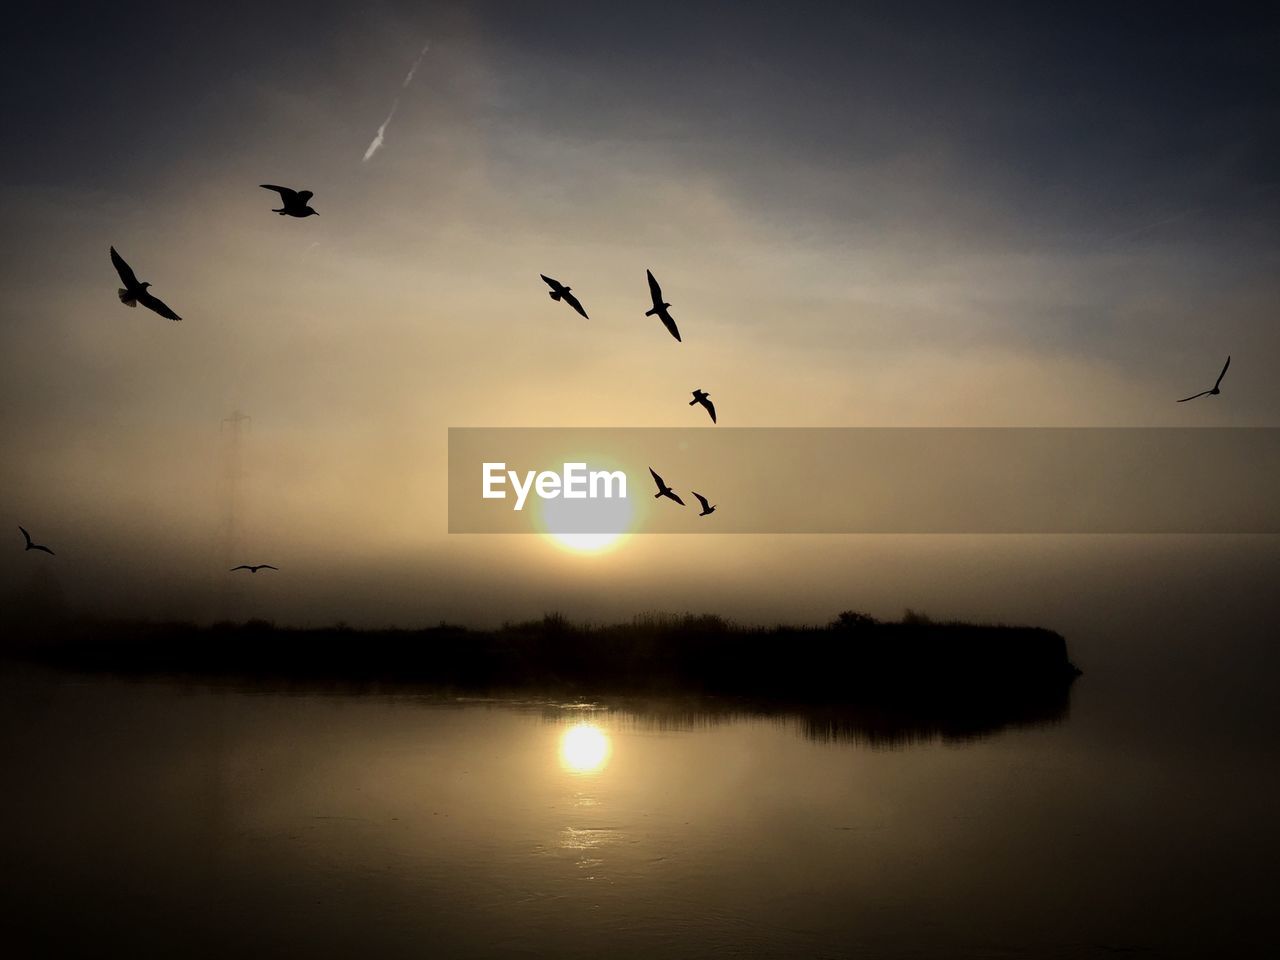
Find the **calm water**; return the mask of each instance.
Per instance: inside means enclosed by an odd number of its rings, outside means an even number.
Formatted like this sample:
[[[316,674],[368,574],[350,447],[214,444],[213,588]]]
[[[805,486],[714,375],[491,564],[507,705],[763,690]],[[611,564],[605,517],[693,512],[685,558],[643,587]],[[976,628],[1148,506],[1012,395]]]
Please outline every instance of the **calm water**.
[[[422,695],[302,694],[165,682],[130,682],[10,670],[3,678],[2,898],[6,955],[165,955],[677,957],[736,956],[1110,956],[1122,950],[1157,956],[1251,949],[1267,944],[1275,863],[1273,731],[1252,718],[1250,702],[1231,693],[1229,672],[1182,684],[1092,670],[1075,686],[1069,720],[960,743],[929,741],[892,748],[811,738],[801,718],[700,712],[686,704],[597,705],[443,701]]]

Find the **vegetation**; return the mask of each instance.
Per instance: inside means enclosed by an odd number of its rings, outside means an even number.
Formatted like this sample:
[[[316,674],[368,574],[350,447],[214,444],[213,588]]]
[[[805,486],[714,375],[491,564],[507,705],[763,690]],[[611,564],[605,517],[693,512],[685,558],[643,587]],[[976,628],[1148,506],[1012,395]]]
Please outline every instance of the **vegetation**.
[[[911,612],[900,622],[888,623],[848,610],[824,627],[743,627],[714,615],[642,615],[628,623],[602,626],[577,625],[557,613],[488,631],[443,624],[419,630],[358,630],[345,625],[316,629],[281,628],[263,620],[201,627],[186,623],[65,624],[25,652],[39,659],[77,668],[123,672],[233,675],[293,679],[424,683],[469,689],[528,688],[644,693],[665,692],[758,696],[841,702],[937,695],[962,685],[971,690],[1029,689],[1066,683],[1076,675],[1061,635],[1039,628],[940,623]]]

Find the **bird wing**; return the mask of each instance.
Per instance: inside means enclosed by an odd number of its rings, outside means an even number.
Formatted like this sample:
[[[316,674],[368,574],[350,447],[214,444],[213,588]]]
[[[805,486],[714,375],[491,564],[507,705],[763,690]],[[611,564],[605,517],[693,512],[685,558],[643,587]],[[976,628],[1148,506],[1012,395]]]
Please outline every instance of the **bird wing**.
[[[298,200],[303,204],[307,204],[314,195],[313,191],[304,190],[297,193]]]
[[[1184,402],[1198,398],[1212,393],[1212,390],[1206,390],[1186,398],[1182,398],[1176,402]]]
[[[32,539],[28,531],[24,527],[18,526],[23,535],[28,546],[32,545]]]
[[[138,286],[138,281],[132,269],[116,251],[112,246],[110,252],[111,260],[116,269],[121,281],[128,289],[132,290]]]
[[[540,274],[540,276],[554,291],[559,292],[563,290],[563,286],[559,281],[544,275]]]
[[[707,510],[710,506],[708,500],[700,494],[696,492],[693,492],[693,496],[699,501],[701,505],[703,510]]]
[[[650,270],[646,270],[649,288],[654,306],[656,306],[663,302],[662,293],[660,286]]]
[[[566,292],[562,294],[562,299],[572,307],[577,312],[583,317],[589,319],[588,315],[580,302],[574,294],[570,292]]]
[[[665,495],[676,502],[682,506],[685,505],[684,501],[674,491],[668,490]]]
[[[55,555],[53,551],[48,547],[43,545],[33,544],[31,549],[33,549],[45,552],[51,555]]]
[[[1229,355],[1215,383],[1214,389],[1217,389],[1226,373],[1231,361],[1231,359]]]
[[[676,324],[674,320],[666,309],[659,310],[658,315],[664,324],[666,328],[677,341],[681,343],[681,337]]]
[[[178,321],[182,319],[169,307],[164,302],[145,291],[139,293],[138,300],[142,305],[155,312],[161,316],[174,321]]]
[[[264,569],[278,570],[279,568],[269,564],[262,564],[258,567]]]
[[[708,411],[713,422],[716,423],[717,419],[715,408],[713,402],[708,398],[704,398],[702,402]]]
[[[300,194],[290,188],[276,185],[266,184],[262,184],[261,187],[267,189],[275,191],[280,194],[282,202],[286,206],[291,205],[300,199]]]
[[[244,569],[249,570],[253,569],[248,565],[242,565],[244,564],[231,568],[229,572],[232,572]]]
[[[666,486],[661,477],[650,466],[649,470],[660,491],[665,489]]]

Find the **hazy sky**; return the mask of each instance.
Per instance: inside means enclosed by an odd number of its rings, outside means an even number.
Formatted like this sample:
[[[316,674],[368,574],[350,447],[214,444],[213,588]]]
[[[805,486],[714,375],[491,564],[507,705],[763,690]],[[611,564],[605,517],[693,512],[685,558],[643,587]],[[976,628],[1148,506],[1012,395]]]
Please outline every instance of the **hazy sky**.
[[[0,342],[0,494],[15,539],[0,561],[5,597],[55,587],[76,609],[163,616],[261,615],[292,621],[417,622],[533,616],[550,609],[602,619],[650,609],[708,609],[747,619],[822,619],[848,605],[891,616],[907,604],[949,614],[1080,626],[1118,592],[1156,597],[1185,582],[1252,585],[1280,559],[1275,541],[1168,538],[643,537],[601,558],[570,555],[537,538],[447,536],[444,459],[448,426],[690,426],[690,389],[710,389],[725,425],[1278,425],[1280,385],[1280,14],[1256,7],[1164,5],[1157,17],[1115,4],[1044,14],[1013,5],[421,3],[104,4],[77,11],[28,4],[8,22],[3,70],[4,126]],[[227,447],[220,421],[238,407],[250,415],[236,509],[244,561],[280,564],[277,578],[226,586]],[[112,244],[185,320],[177,325],[117,302]],[[686,339],[676,346],[646,310],[645,268],[659,275]],[[316,219],[276,218],[264,181],[314,190]],[[571,282],[593,317],[587,322],[547,298],[539,272]],[[1235,358],[1222,397],[1183,406],[1172,401],[1209,384],[1228,352]],[[59,551],[56,563],[22,553],[18,522]]]

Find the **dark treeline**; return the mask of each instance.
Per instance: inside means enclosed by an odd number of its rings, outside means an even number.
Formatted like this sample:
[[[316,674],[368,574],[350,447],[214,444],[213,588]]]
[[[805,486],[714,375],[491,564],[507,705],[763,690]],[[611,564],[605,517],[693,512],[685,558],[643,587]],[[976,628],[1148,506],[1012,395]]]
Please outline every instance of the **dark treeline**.
[[[490,630],[444,625],[422,629],[282,628],[262,621],[202,627],[186,623],[61,624],[21,651],[30,658],[75,670],[245,679],[304,686],[418,685],[464,693],[520,693],[555,696],[711,696],[758,703],[805,705],[812,736],[861,735],[876,739],[877,729],[891,740],[903,730],[956,736],[977,735],[1008,724],[1050,721],[1065,716],[1070,684],[1078,672],[1069,660],[1063,636],[1040,628],[943,623],[910,613],[899,622],[882,622],[848,611],[824,627],[742,627],[714,615],[640,616],[628,624],[579,626],[558,615]]]

